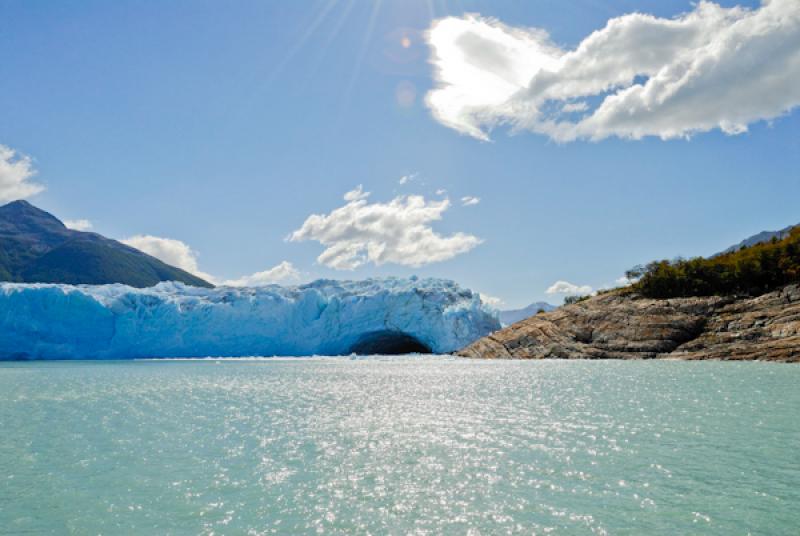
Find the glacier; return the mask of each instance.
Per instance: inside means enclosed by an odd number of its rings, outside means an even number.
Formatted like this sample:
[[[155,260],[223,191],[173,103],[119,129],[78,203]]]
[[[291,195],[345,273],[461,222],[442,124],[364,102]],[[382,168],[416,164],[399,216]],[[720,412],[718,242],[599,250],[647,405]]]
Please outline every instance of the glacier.
[[[383,350],[409,349],[445,353],[454,351],[500,328],[496,312],[481,302],[479,294],[447,280],[410,277],[350,281],[320,280],[304,285],[282,287],[275,285],[253,288],[217,287],[209,290],[169,281],[143,290],[123,285],[81,285],[0,283],[0,360],[55,359],[129,359],[133,358],[343,355],[354,353],[398,353]]]

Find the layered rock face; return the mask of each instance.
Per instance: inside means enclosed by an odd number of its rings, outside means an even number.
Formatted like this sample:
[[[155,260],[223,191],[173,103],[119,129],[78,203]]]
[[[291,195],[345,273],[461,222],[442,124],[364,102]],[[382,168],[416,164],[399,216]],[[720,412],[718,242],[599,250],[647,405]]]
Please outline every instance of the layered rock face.
[[[753,298],[715,297],[700,297],[654,300],[612,293],[603,295],[547,313],[538,314],[485,337],[456,352],[460,356],[480,358],[531,359],[559,358],[570,359],[647,359],[662,358],[685,359],[759,360],[800,362],[800,285],[790,285],[780,290]]]

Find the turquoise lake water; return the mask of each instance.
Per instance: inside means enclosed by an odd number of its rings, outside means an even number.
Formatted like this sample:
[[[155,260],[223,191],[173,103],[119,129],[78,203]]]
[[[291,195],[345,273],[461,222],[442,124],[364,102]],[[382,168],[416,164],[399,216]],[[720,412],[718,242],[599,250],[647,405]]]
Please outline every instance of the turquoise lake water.
[[[426,357],[352,360],[347,358],[233,361],[54,362],[0,364],[0,534],[633,534],[798,534],[800,526],[800,367],[785,364],[700,362],[488,362]]]

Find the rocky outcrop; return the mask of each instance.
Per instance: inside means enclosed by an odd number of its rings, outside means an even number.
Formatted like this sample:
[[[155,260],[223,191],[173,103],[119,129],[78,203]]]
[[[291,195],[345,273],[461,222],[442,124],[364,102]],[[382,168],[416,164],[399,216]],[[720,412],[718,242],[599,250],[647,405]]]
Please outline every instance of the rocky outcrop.
[[[532,359],[558,358],[569,359],[682,359],[763,360],[789,362],[800,362],[800,285],[790,285],[780,290],[753,298],[719,297],[700,297],[654,300],[613,292],[528,318],[476,341],[456,353],[461,356],[477,358]]]

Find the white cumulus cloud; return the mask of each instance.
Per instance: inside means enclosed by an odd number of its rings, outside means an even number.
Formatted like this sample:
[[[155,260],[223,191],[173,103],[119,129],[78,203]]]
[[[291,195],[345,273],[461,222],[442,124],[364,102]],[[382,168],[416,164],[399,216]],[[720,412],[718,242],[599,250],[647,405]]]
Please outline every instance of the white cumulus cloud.
[[[590,34],[571,51],[554,45],[542,29],[512,28],[494,19],[473,14],[436,20],[427,34],[437,84],[426,99],[435,118],[447,126],[480,139],[488,139],[488,131],[504,123],[516,130],[527,129],[563,142],[579,139],[598,140],[613,136],[636,139],[651,135],[668,140],[718,128],[729,135],[743,133],[753,121],[773,119],[800,105],[800,0],[764,0],[759,8],[727,7],[701,0],[693,9],[670,20],[636,12],[608,20],[606,26]]]
[[[239,287],[250,287],[274,284],[295,282],[301,278],[301,274],[291,262],[284,261],[269,269],[234,279],[221,281],[218,277],[203,271],[199,268],[198,255],[189,245],[179,240],[148,235],[137,235],[121,241],[168,264],[182,269],[214,284]]]
[[[469,196],[465,196],[461,198],[462,206],[471,206],[479,204],[481,200],[480,199],[479,197]]]
[[[137,235],[120,241],[125,244],[150,255],[168,264],[184,270],[210,282],[214,283],[217,279],[199,269],[197,254],[190,246],[180,240],[149,235]]]
[[[243,287],[245,286],[250,287],[289,282],[298,281],[301,276],[300,272],[295,268],[291,262],[284,261],[272,268],[246,276],[231,280],[226,280],[223,284],[227,286]]]
[[[545,292],[550,295],[559,294],[567,296],[575,296],[588,295],[593,293],[593,288],[588,285],[577,285],[560,279],[550,286]]]
[[[625,287],[630,285],[636,282],[638,280],[629,278],[626,276],[621,276],[615,280],[615,287]]]
[[[483,303],[491,307],[496,308],[506,303],[501,299],[484,293],[479,293],[480,298]]]
[[[308,217],[301,227],[290,234],[287,239],[291,241],[315,240],[327,247],[317,259],[321,264],[340,270],[351,270],[369,262],[376,264],[392,263],[414,267],[449,259],[472,249],[482,242],[478,237],[459,232],[446,237],[434,231],[430,224],[442,218],[442,214],[450,207],[450,200],[428,201],[420,195],[399,196],[386,203],[369,203],[367,198],[370,194],[359,187],[343,196],[347,204],[327,214],[315,214]]]
[[[14,150],[4,145],[0,145],[0,203],[5,203],[11,201],[28,198],[44,190],[44,186],[31,181],[36,174],[30,157],[18,153]]]
[[[89,220],[85,219],[78,219],[70,220],[68,219],[63,222],[66,227],[73,230],[82,231],[86,231],[90,230],[93,226]]]

